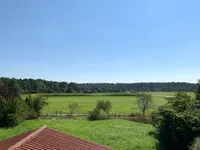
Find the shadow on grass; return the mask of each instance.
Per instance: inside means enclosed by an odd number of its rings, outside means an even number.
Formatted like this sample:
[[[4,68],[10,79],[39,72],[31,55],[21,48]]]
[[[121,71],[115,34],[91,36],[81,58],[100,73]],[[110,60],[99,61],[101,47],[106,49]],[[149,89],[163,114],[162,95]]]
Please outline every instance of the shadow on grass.
[[[156,145],[156,150],[166,150],[166,149],[163,145],[162,143],[158,142]],[[154,131],[153,133],[152,131],[148,133],[148,134],[156,139],[158,139],[158,134]]]

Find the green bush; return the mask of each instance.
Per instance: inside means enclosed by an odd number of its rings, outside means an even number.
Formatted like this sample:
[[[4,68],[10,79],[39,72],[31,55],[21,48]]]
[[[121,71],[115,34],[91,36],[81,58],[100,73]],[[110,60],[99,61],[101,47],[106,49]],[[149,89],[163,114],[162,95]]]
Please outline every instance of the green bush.
[[[92,111],[89,112],[88,116],[88,120],[102,120],[109,119],[110,117],[110,111],[112,107],[112,103],[109,101],[100,100],[98,101],[97,102],[96,108]]]
[[[38,116],[35,111],[36,110],[29,108],[31,107],[28,107],[27,118],[27,120],[31,119],[35,119],[39,117]]]
[[[40,114],[43,107],[47,105],[47,98],[45,98],[41,96],[37,96],[33,97],[30,95],[26,99],[25,101],[21,98],[19,94],[17,88],[18,88],[17,84],[15,87],[15,83],[13,79],[13,82],[10,83],[9,86],[1,85],[0,88],[0,126],[5,127],[14,126],[20,123],[26,119],[32,119],[37,118]]]
[[[103,100],[98,100],[97,102],[96,109],[101,110],[103,110],[107,115],[108,116],[109,116],[111,108],[112,108],[112,104],[108,99],[107,101]]]
[[[92,120],[90,121],[95,120],[101,120],[100,114],[98,109],[94,109],[93,111],[89,111],[88,118],[88,120]]]
[[[199,137],[195,138],[195,139],[190,147],[190,150],[200,150],[200,137]]]
[[[18,98],[19,99],[10,100],[2,99],[4,98],[0,97],[0,126],[5,127],[3,126],[10,127],[8,126],[13,126],[17,125],[22,122],[27,118],[27,109],[26,105],[24,101]]]
[[[200,136],[200,110],[196,109],[194,109],[195,101],[194,99],[193,99],[185,93],[178,93],[174,96],[176,97],[167,98],[167,104],[163,107],[158,108],[158,110],[154,111],[152,114],[152,123],[156,128],[158,132],[158,136],[160,141],[167,149],[186,150],[192,141],[195,137]]]
[[[26,97],[25,101],[27,105],[28,109],[28,119],[33,119],[38,118],[41,113],[42,109],[47,105],[48,105],[47,98],[44,97],[40,95],[33,96],[29,95],[30,96]]]
[[[15,80],[12,80],[12,82],[9,82],[8,86],[4,85],[0,85],[0,126],[5,127],[14,126],[25,120],[27,116],[27,108],[25,103],[24,100],[22,100],[18,92],[19,91],[19,87],[16,83]]]
[[[91,121],[96,120],[105,120],[110,118],[110,116],[109,116],[105,113],[106,112],[101,109],[100,110],[98,109],[94,109],[94,110],[89,112],[88,119],[89,120]]]

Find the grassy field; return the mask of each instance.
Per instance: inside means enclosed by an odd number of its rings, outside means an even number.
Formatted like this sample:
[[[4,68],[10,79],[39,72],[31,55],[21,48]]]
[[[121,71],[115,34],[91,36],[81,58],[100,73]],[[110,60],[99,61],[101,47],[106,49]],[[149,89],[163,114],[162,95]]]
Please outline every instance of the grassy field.
[[[63,113],[67,113],[67,106],[69,101],[75,101],[79,104],[79,108],[78,109],[75,113],[87,114],[90,111],[95,108],[95,107],[97,100],[109,100],[113,103],[112,112],[110,113],[122,114],[126,114],[135,112],[139,112],[139,110],[136,103],[136,97],[129,94],[125,95],[127,96],[123,96],[123,94],[116,96],[115,94],[111,94],[107,93],[104,95],[100,93],[100,94],[80,95],[76,95],[66,94],[58,96],[54,94],[54,96],[51,95],[48,100],[49,101],[49,105],[43,110],[43,113],[53,114],[57,111],[62,111]],[[157,106],[162,105],[166,102],[164,97],[167,96],[172,96],[176,93],[174,92],[152,92],[152,94],[154,102]],[[188,92],[189,95],[194,96],[193,92]]]
[[[152,96],[163,96],[161,97],[166,96],[174,96],[176,92],[152,92]],[[187,92],[187,94],[193,97],[194,97],[194,93],[192,92]]]
[[[43,119],[39,119],[37,120],[27,121],[13,128],[0,128],[0,140],[6,139],[6,138],[14,136],[40,127],[46,125],[51,128],[53,128],[70,134],[78,137],[93,141],[97,143],[101,144],[120,150],[154,150],[162,148],[157,148],[158,142],[152,134],[155,129],[151,125],[139,123],[123,120],[112,120],[96,121],[78,120],[71,120],[63,119],[59,120]]]
[[[49,104],[43,111],[43,113],[55,113],[55,111],[58,111],[67,112],[67,106],[69,101],[76,101],[79,105],[79,107],[76,113],[81,113],[86,114],[93,109],[94,109],[96,104],[97,100],[109,100],[113,103],[112,112],[110,113],[125,114],[134,112],[138,112],[139,111],[137,107],[136,101],[136,97],[134,96],[104,96],[96,95],[94,96],[57,96],[49,97],[48,102],[49,100]],[[153,97],[154,101],[156,105],[161,105],[165,103],[165,99],[162,97]],[[134,109],[131,108],[135,107],[134,108]]]

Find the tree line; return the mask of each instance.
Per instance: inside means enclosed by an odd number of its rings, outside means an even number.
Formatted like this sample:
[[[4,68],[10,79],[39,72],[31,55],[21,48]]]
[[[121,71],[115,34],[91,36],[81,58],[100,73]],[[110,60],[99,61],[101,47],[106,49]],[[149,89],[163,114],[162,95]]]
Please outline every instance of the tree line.
[[[167,82],[163,83],[161,82],[139,83],[83,83],[67,82],[63,82],[49,81],[41,79],[21,79],[11,78],[1,77],[0,80],[0,85],[5,85],[9,86],[10,84],[14,85],[17,90],[21,93],[81,93],[79,92],[86,93],[94,93],[115,92],[134,92],[143,91],[162,92],[193,92],[196,88],[196,84],[183,82]]]

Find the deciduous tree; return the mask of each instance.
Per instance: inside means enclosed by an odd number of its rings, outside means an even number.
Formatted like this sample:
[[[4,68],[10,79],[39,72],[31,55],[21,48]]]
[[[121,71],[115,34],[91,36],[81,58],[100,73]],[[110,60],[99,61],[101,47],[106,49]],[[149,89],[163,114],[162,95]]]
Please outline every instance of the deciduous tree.
[[[140,93],[136,96],[138,97],[136,98],[139,109],[142,111],[143,116],[144,116],[147,109],[152,108],[153,104],[153,102],[152,97],[150,93]]]
[[[74,101],[69,101],[68,104],[68,108],[70,116],[72,116],[74,113],[76,109],[77,111],[78,105],[78,103]]]

